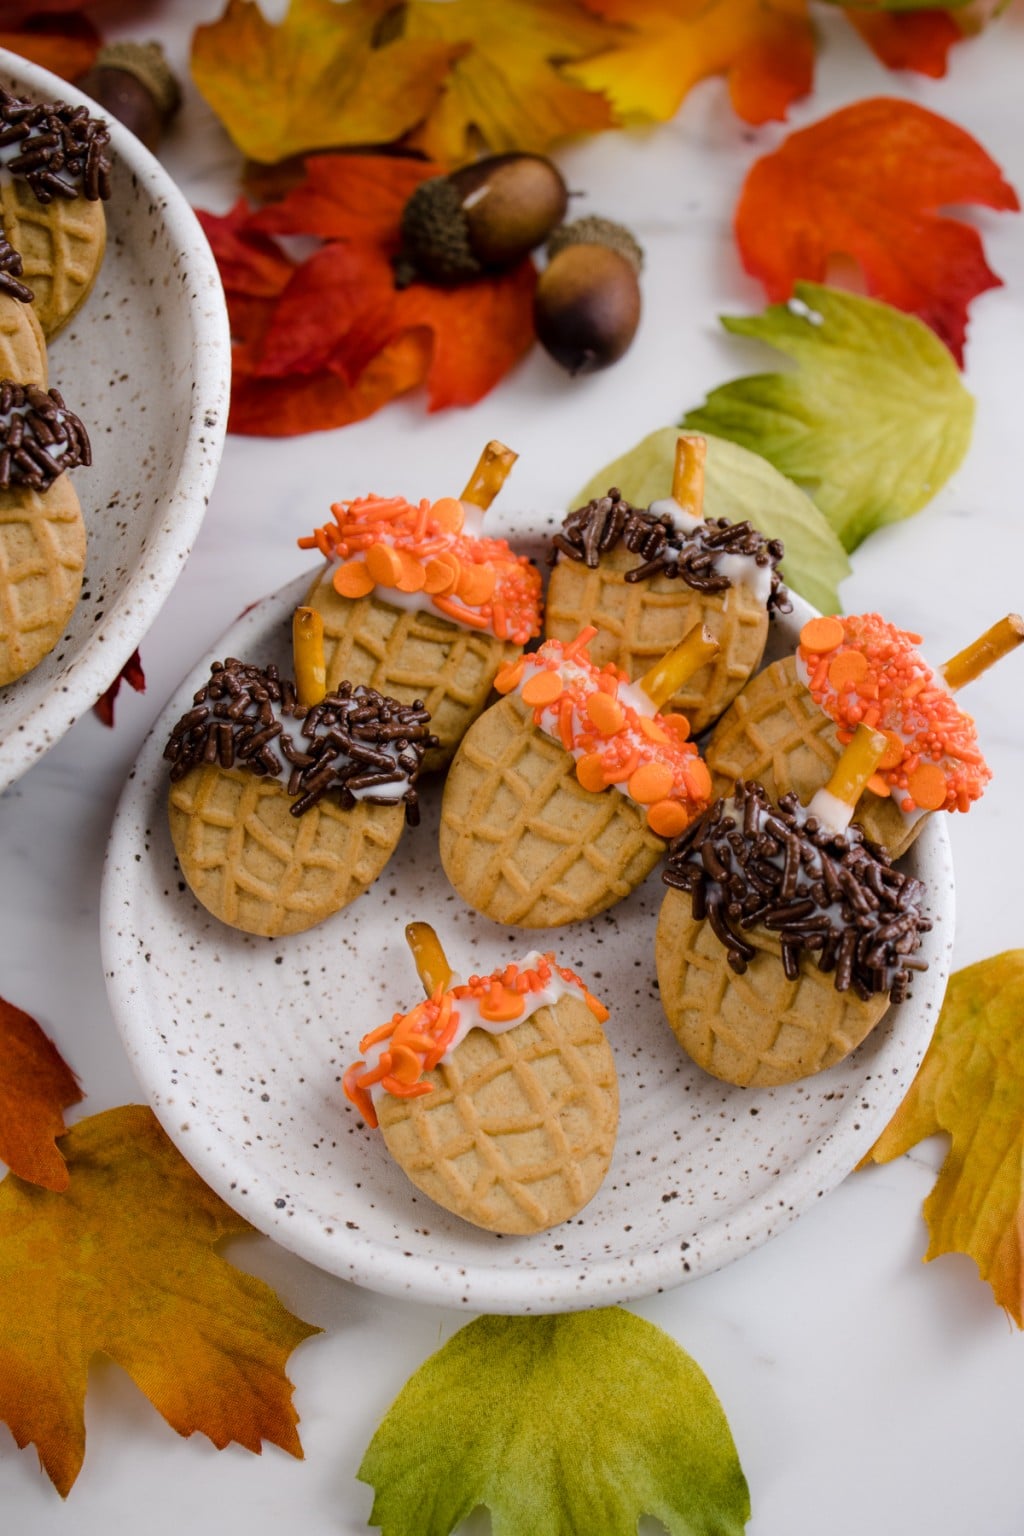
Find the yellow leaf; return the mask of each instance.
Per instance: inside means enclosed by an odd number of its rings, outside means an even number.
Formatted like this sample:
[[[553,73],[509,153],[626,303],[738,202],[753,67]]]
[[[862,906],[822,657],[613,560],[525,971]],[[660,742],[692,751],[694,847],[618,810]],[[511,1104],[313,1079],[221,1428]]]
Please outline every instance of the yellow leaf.
[[[220,20],[195,29],[190,67],[195,83],[242,152],[254,161],[271,163],[312,150],[354,144],[386,144],[400,137],[426,116],[436,99],[455,51],[446,41],[399,39],[374,48],[375,31],[395,0],[292,0],[281,24],[270,24],[254,0],[230,0]]]
[[[563,61],[580,60],[608,47],[619,33],[587,13],[573,0],[445,0],[412,0],[406,8],[405,38],[444,43],[464,49],[453,65],[446,89],[413,140],[434,159],[451,164],[469,159],[484,146],[495,152],[517,150],[541,153],[571,135],[601,131],[616,121],[603,94],[567,80],[557,67]]]
[[[934,1037],[918,1075],[896,1115],[864,1161],[887,1162],[936,1132],[948,1132],[953,1144],[923,1209],[931,1237],[925,1259],[956,1251],[972,1257],[999,1302],[1024,1327],[1024,988],[1024,949],[1005,952],[955,973],[950,979]]]
[[[71,1179],[63,1194],[28,1185],[10,1173],[0,1186],[0,1414],[21,1447],[33,1441],[43,1466],[62,1495],[67,1495],[80,1469],[85,1447],[84,1403],[89,1362],[100,1351],[124,1368],[179,1434],[205,1433],[219,1449],[234,1440],[258,1453],[265,1438],[302,1458],[285,1364],[292,1348],[318,1330],[289,1314],[266,1284],[233,1268],[213,1251],[220,1238],[254,1230],[208,1189],[174,1148],[147,1107],[126,1106],[80,1121],[60,1143]]]
[[[611,21],[628,24],[629,33],[611,52],[568,69],[572,79],[607,94],[618,115],[626,120],[663,122],[673,117],[692,87],[707,77],[726,74],[734,111],[751,124],[784,118],[791,102],[811,90],[815,40],[804,0],[587,0],[588,7]]]

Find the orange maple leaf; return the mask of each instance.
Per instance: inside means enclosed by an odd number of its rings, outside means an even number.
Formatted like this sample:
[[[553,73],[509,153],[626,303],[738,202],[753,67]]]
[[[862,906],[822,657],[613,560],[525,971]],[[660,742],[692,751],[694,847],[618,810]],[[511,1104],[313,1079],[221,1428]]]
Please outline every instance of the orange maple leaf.
[[[966,36],[959,23],[949,11],[934,9],[899,12],[865,9],[847,9],[845,17],[882,62],[892,70],[908,69],[932,78],[940,78],[946,74],[949,50]]]
[[[289,1314],[266,1284],[231,1267],[213,1251],[220,1238],[254,1230],[200,1181],[144,1106],[124,1106],[79,1122],[62,1140],[71,1180],[60,1195],[32,1187],[10,1174],[0,1186],[0,1417],[9,1425],[19,1446],[35,1443],[41,1463],[63,1497],[76,1480],[85,1452],[84,1402],[89,1361],[101,1351],[126,1370],[172,1427],[184,1437],[200,1430],[220,1449],[234,1440],[258,1454],[265,1439],[302,1458],[285,1361],[299,1342],[320,1331]]]
[[[619,116],[627,120],[663,122],[673,117],[691,88],[708,76],[726,75],[733,108],[740,117],[753,124],[784,118],[791,103],[811,90],[814,64],[814,35],[805,0],[583,0],[589,9],[629,29],[611,52],[568,69],[572,77],[593,89],[605,92]]]
[[[80,1101],[83,1096],[78,1080],[34,1018],[0,997],[0,1159],[23,1180],[59,1192],[69,1184],[66,1165],[55,1141],[65,1130],[62,1110]]]
[[[199,215],[221,269],[234,339],[231,431],[284,436],[362,420],[395,396],[426,383],[429,410],[473,403],[494,387],[533,343],[532,300],[536,274],[529,260],[506,272],[447,289],[416,282],[400,292],[395,286],[391,258],[400,250],[400,214],[413,188],[440,171],[436,164],[390,156],[322,155],[308,160],[306,180],[277,203],[252,213],[240,202],[227,216]],[[291,262],[272,237],[312,234],[325,242],[301,264]]]
[[[996,1298],[1020,1327],[1024,1327],[1024,1030],[1024,950],[1007,951],[955,973],[950,979],[935,1034],[921,1068],[899,1110],[863,1161],[888,1162],[927,1137],[943,1131],[952,1137],[951,1148],[923,1210],[931,1235],[925,1261],[955,1251],[972,1257]]]
[[[400,137],[425,117],[434,103],[457,50],[442,41],[399,38],[377,46],[377,30],[396,0],[292,0],[280,24],[269,23],[254,0],[229,0],[220,20],[195,28],[190,65],[193,79],[239,148],[253,160],[272,163],[309,150],[353,144],[387,143]]]
[[[435,160],[453,165],[471,158],[484,146],[494,152],[518,150],[544,153],[554,144],[574,135],[597,132],[614,125],[614,116],[603,94],[568,77],[565,65],[605,50],[616,40],[617,31],[587,13],[575,0],[452,0],[440,5],[431,0],[411,0],[404,8],[404,38],[446,44],[458,52],[441,96],[411,140]]]
[[[827,281],[830,256],[851,256],[861,267],[869,292],[875,297],[920,318],[938,334],[962,363],[969,300],[1002,281],[987,266],[980,236],[972,226],[937,213],[942,206],[977,203],[998,209],[1019,209],[1017,196],[987,152],[965,130],[913,103],[897,99],[875,98],[855,103],[790,136],[774,152],[757,161],[748,174],[735,212],[735,231],[744,267],[762,281],[773,302],[787,299],[796,280]]]

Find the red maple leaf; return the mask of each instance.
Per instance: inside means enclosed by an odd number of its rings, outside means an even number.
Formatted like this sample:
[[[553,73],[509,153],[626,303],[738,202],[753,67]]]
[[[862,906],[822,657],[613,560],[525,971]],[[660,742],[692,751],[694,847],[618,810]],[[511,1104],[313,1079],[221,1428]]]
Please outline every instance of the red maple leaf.
[[[386,155],[326,154],[308,159],[304,180],[277,203],[253,212],[242,201],[223,217],[200,213],[224,281],[234,344],[231,431],[264,435],[289,435],[359,421],[400,394],[425,383],[429,410],[472,404],[494,387],[531,345],[534,267],[526,260],[510,271],[446,289],[418,281],[398,290],[391,262],[399,250],[401,213],[414,187],[443,171],[429,162]],[[303,261],[293,263],[274,237],[314,237],[321,242]]]
[[[112,728],[114,724],[114,704],[124,680],[137,692],[144,692],[146,683],[138,649],[135,649],[117,676],[93,706],[94,712],[104,725]]]
[[[746,179],[735,214],[736,237],[745,268],[762,281],[772,301],[786,300],[797,280],[827,281],[830,258],[843,255],[858,262],[870,294],[921,318],[941,337],[962,364],[969,300],[1002,281],[988,266],[977,229],[938,212],[943,207],[976,203],[997,209],[1019,209],[1017,196],[987,152],[967,132],[942,117],[904,100],[876,98],[858,102],[787,138],[777,150],[754,163]]]
[[[947,72],[949,50],[966,35],[951,12],[939,9],[930,9],[900,12],[851,8],[844,11],[845,16],[883,64],[894,70],[911,70],[932,78],[941,78]]]

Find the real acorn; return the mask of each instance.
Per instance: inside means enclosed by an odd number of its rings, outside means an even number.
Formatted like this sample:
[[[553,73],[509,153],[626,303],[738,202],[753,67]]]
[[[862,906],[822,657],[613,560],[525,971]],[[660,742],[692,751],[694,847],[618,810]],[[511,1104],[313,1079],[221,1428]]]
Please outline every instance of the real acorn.
[[[596,371],[618,360],[630,346],[640,321],[641,301],[638,275],[643,259],[642,249],[628,229],[607,219],[590,217],[556,228],[547,243],[549,261],[539,277],[534,300],[534,321],[538,339],[554,360],[573,374]]]
[[[81,88],[122,123],[154,154],[157,150],[162,132],[180,108],[181,94],[179,85],[168,64],[161,45],[157,42],[141,43],[128,40],[108,44],[101,48],[92,67],[78,82]]]
[[[545,239],[564,217],[569,193],[559,170],[545,157],[527,153],[508,153],[484,158],[443,177],[430,178],[415,190],[404,207],[401,223],[402,248],[395,262],[396,282],[400,288],[419,278],[438,283],[455,284],[514,265]]]

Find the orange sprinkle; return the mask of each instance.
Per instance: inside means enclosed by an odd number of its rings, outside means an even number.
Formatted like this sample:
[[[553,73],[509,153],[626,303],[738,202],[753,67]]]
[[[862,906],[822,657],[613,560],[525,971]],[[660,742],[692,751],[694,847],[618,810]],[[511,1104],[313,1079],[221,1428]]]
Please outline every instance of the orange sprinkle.
[[[811,652],[825,652],[833,649],[841,643],[844,637],[843,623],[835,617],[820,617],[808,621],[802,628],[800,638],[801,645]]]
[[[343,597],[355,600],[368,595],[373,590],[375,583],[364,562],[354,560],[340,566],[335,570],[332,581],[335,590]]]
[[[869,670],[868,660],[861,651],[843,651],[831,663],[828,670],[828,681],[837,692],[865,681]]]
[[[425,589],[430,596],[452,590],[457,582],[460,568],[458,561],[447,552],[442,552],[427,559],[425,567]]]
[[[866,782],[866,788],[881,798],[887,798],[891,796],[891,792],[889,784],[882,774],[876,771]]]
[[[425,571],[421,562],[413,555],[405,551],[397,551],[400,564],[400,574],[395,584],[398,590],[405,593],[414,593],[423,590],[425,583]]]
[[[650,805],[662,800],[670,795],[674,782],[674,777],[671,769],[666,763],[652,761],[640,765],[629,778],[628,789],[631,798],[641,804]]]
[[[448,531],[456,533],[462,530],[465,519],[465,511],[462,502],[452,497],[444,497],[434,502],[430,510],[435,521]]]
[[[499,981],[495,981],[486,995],[479,1003],[480,1016],[492,1022],[506,1022],[521,1016],[525,1013],[525,1003],[522,995],[506,987]]]
[[[896,732],[886,729],[883,733],[887,739],[887,745],[877,766],[879,770],[891,769],[897,767],[902,761],[905,751],[905,744],[903,740]]]
[[[578,761],[576,767],[576,777],[583,788],[593,793],[599,793],[607,787],[604,775],[604,763],[601,755],[595,752],[584,755]]]
[[[639,751],[635,748],[622,763],[605,762],[604,776],[606,784],[628,783],[639,766]]]
[[[563,691],[562,679],[557,671],[553,670],[538,671],[524,683],[522,691],[523,701],[532,707],[545,706],[560,698]]]
[[[658,745],[667,745],[670,740],[670,735],[663,726],[650,717],[644,716],[638,716],[638,725],[641,732],[647,739]],[[689,727],[687,722],[687,736],[689,731]]]
[[[376,542],[366,550],[365,559],[366,567],[375,584],[390,587],[397,586],[402,570],[402,563],[398,551],[388,545]]]
[[[659,725],[679,742],[688,742],[690,734],[690,726],[686,716],[676,714],[672,715],[659,715]]]
[[[488,620],[484,615],[465,608],[448,597],[435,597],[433,601],[436,608],[456,621],[473,628],[483,630],[489,627]]]
[[[494,593],[497,582],[497,576],[493,567],[488,565],[475,565],[463,564],[456,588],[456,594],[462,601],[471,606],[481,606],[489,601]]]
[[[690,798],[697,801],[707,801],[711,794],[712,784],[709,770],[703,760],[696,755],[686,760],[683,770]]]
[[[907,787],[919,807],[925,810],[937,810],[945,804],[947,795],[946,777],[941,767],[935,763],[921,763],[908,777]]]
[[[503,665],[496,674],[493,685],[496,691],[502,694],[512,692],[518,685],[523,675],[525,668],[525,660],[520,657],[513,662]]]
[[[626,714],[618,699],[603,691],[590,695],[586,703],[587,714],[600,733],[605,736],[612,736],[622,729],[626,719]]]
[[[657,836],[668,839],[678,836],[689,825],[690,817],[685,806],[677,800],[663,800],[647,807],[647,821],[650,828]]]

